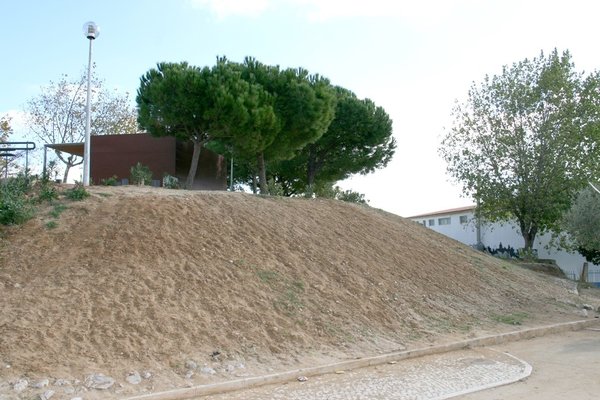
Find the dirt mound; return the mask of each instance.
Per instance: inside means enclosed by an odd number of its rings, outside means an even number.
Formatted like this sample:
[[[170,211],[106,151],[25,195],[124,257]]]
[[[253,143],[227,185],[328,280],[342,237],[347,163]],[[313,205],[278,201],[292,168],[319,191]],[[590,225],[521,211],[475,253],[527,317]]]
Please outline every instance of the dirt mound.
[[[52,230],[45,223],[52,218],[45,213],[22,226],[5,230],[0,247],[0,381],[9,382],[19,377],[82,380],[92,371],[113,376],[124,385],[110,393],[131,393],[235,377],[268,370],[399,349],[418,343],[437,342],[510,327],[498,327],[498,317],[518,313],[530,324],[578,318],[574,309],[561,301],[571,295],[551,277],[536,274],[482,254],[402,218],[367,207],[334,201],[263,197],[237,193],[176,191],[133,187],[95,187],[86,202],[69,202]],[[137,386],[127,384],[123,378],[132,370],[152,372],[152,378]],[[189,370],[197,374],[184,378]]]

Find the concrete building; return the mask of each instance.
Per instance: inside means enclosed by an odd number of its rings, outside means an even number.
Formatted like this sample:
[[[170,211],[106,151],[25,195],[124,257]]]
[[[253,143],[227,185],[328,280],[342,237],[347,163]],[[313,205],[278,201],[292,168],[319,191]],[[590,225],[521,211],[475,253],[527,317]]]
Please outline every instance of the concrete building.
[[[519,249],[523,248],[524,241],[516,224],[508,222],[504,223],[493,223],[479,222],[475,216],[475,206],[470,206],[433,212],[409,217],[411,220],[472,247],[486,250],[492,254],[504,257],[517,257]],[[552,259],[571,278],[580,278],[585,258],[577,253],[573,254],[551,247],[551,234],[547,233],[542,235],[537,235],[533,248],[539,259]],[[600,285],[600,266],[589,264],[588,281]]]

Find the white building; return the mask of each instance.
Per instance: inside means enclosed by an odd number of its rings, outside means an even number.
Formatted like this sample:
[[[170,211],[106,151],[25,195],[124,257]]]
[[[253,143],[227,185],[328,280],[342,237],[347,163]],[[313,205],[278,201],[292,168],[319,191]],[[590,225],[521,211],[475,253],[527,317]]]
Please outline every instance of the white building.
[[[524,241],[516,224],[508,222],[504,223],[478,223],[475,217],[475,206],[469,206],[413,216],[409,219],[472,247],[482,247],[493,254],[502,253],[506,256],[516,256],[519,249],[524,247]],[[577,253],[573,254],[549,246],[551,234],[547,233],[542,235],[537,235],[533,247],[539,259],[552,259],[569,277],[578,279],[581,274],[585,258]],[[600,284],[600,266],[591,264],[589,266],[588,281]]]

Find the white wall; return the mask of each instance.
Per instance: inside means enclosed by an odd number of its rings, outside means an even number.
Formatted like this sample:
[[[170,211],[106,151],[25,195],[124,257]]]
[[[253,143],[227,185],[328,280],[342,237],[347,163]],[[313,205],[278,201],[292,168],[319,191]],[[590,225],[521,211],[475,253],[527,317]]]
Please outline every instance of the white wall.
[[[477,242],[477,229],[473,211],[461,211],[456,213],[434,214],[411,219],[416,222],[421,224],[426,220],[426,226],[438,232],[470,246],[475,246]],[[481,229],[481,241],[484,246],[495,250],[502,244],[503,248],[511,247],[516,251],[524,246],[524,241],[516,224],[512,223],[483,223]],[[553,248],[548,248],[551,238],[551,234],[537,235],[533,248],[537,251],[538,259],[554,259],[558,266],[568,275],[579,277],[581,273],[585,258],[578,254],[573,254]],[[589,269],[593,281],[600,282],[600,266],[590,264]],[[450,225],[439,225],[439,218],[450,218]],[[466,215],[468,221],[465,225],[460,223],[460,215]],[[435,224],[430,227],[428,221],[434,218]]]

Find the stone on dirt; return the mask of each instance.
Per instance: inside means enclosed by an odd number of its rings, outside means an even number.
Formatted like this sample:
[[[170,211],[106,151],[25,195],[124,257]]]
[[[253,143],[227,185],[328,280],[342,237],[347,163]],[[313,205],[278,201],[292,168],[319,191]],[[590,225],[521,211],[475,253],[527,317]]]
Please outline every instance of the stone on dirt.
[[[136,371],[132,371],[127,375],[126,380],[129,383],[135,385],[139,384],[141,382],[142,378],[138,372]]]
[[[17,393],[21,392],[27,388],[29,384],[29,382],[25,379],[21,379],[19,380],[13,384],[13,390],[17,392]]]
[[[115,384],[115,380],[108,376],[98,373],[96,374],[94,374],[87,376],[84,383],[87,388],[102,390],[106,390],[110,388]]]

